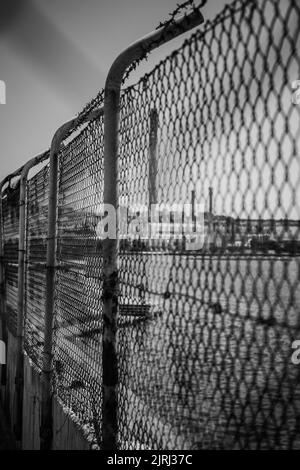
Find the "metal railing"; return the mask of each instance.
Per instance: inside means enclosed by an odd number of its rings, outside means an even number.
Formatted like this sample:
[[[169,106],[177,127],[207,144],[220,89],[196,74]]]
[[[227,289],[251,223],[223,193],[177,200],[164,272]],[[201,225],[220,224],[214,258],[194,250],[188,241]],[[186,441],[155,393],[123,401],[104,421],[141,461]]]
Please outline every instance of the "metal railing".
[[[185,43],[133,86],[121,90],[122,79],[129,66],[147,52],[203,22],[199,9],[161,28],[129,47],[111,66],[103,93],[78,117],[63,125],[55,134],[50,149],[1,183],[1,313],[11,334],[18,336],[15,431],[20,440],[22,424],[23,351],[43,373],[41,449],[51,448],[53,433],[52,400],[53,392],[83,426],[88,427],[100,449],[300,448],[299,428],[300,402],[297,366],[291,361],[293,342],[299,338],[299,285],[300,223],[299,107],[292,102],[292,81],[300,77],[299,30],[300,9],[297,1],[237,1],[193,34]],[[204,205],[202,246],[192,249],[188,234],[176,234],[174,204]],[[116,208],[116,238],[101,238],[98,232],[109,206]],[[168,223],[163,223],[163,213],[158,213],[159,237],[155,236],[151,207],[157,203],[172,209]],[[136,227],[136,221],[144,210],[148,229],[145,237]],[[45,166],[35,176],[28,178],[29,169],[44,160]],[[135,232],[124,233],[135,219]]]

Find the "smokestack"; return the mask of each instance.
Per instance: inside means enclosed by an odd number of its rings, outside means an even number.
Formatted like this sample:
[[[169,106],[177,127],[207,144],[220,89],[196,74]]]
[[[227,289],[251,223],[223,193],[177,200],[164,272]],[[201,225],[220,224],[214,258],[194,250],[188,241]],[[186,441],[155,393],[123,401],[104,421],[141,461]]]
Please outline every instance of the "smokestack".
[[[211,186],[209,188],[209,213],[212,214],[213,214],[213,190]]]
[[[157,204],[157,190],[156,186],[157,164],[157,146],[158,136],[157,138],[158,130],[158,113],[156,109],[152,109],[150,112],[150,128],[149,151],[149,164],[148,185],[149,199],[149,203],[150,209],[152,204]]]
[[[195,190],[192,190],[191,193],[191,198],[192,212],[192,216],[193,226],[194,228],[195,218],[195,201],[196,199]]]

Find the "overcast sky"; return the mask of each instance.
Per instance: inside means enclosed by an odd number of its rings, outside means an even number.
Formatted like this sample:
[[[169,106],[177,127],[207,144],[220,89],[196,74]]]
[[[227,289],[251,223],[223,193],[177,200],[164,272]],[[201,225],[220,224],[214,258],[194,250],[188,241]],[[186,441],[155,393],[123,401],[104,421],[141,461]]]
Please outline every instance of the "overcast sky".
[[[7,93],[7,105],[0,105],[0,140],[1,160],[0,175],[1,179],[33,156],[49,147],[54,132],[64,122],[78,113],[91,98],[103,87],[108,70],[114,58],[129,44],[152,30],[174,10],[179,0],[0,0],[0,80],[6,81]],[[226,0],[209,0],[209,5],[202,9],[206,19],[211,18],[222,9]],[[151,68],[162,55],[182,42],[182,38],[174,41],[168,47],[153,55],[145,66],[140,67],[140,74]]]

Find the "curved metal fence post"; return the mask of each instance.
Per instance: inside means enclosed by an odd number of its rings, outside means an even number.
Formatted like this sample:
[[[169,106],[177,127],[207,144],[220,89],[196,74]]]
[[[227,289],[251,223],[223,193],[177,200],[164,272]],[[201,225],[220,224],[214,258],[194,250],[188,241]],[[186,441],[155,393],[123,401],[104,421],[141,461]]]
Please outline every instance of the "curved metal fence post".
[[[24,315],[25,281],[25,261],[26,239],[26,188],[27,180],[30,169],[42,162],[49,156],[49,152],[43,152],[26,163],[23,168],[21,173],[20,180],[19,216],[19,237],[18,260],[18,309],[17,332],[17,360],[15,384],[16,388],[15,413],[15,436],[18,441],[22,441],[22,426],[23,404],[24,361],[24,343]]]
[[[141,58],[145,52],[149,52],[182,34],[203,23],[204,19],[198,8],[190,14],[183,16],[167,26],[154,31],[131,45],[115,59],[109,71],[105,86],[104,140],[104,205],[111,205],[117,212],[118,204],[118,142],[121,84],[125,72],[132,62]],[[103,261],[104,265],[103,300],[104,329],[103,334],[103,408],[102,413],[103,419],[102,424],[103,446],[104,451],[117,449],[117,435],[118,431],[117,412],[117,399],[118,369],[116,344],[118,297],[118,253],[119,249],[118,232],[118,211],[117,214],[117,234],[116,239],[104,239]]]
[[[79,117],[71,120],[61,126],[56,132],[52,140],[50,151],[50,181],[49,194],[48,217],[47,251],[46,270],[46,288],[45,311],[45,335],[43,357],[42,386],[42,400],[41,423],[40,435],[41,443],[41,450],[46,450],[51,449],[53,433],[52,412],[52,392],[51,388],[52,368],[53,346],[54,295],[55,293],[56,251],[57,208],[58,164],[58,154],[61,143],[76,126],[80,123],[84,123],[95,119],[103,114],[103,108],[92,111],[86,116],[82,122]]]

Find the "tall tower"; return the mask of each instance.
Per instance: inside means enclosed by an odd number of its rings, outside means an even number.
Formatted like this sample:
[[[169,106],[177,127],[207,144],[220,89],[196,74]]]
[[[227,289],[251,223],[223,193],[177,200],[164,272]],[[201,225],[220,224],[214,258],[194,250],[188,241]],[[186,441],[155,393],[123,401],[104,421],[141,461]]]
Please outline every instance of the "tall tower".
[[[210,185],[209,190],[209,212],[212,216],[213,214],[213,189]]]
[[[195,230],[196,212],[195,201],[196,203],[196,197],[195,190],[192,190],[191,193],[191,198],[192,214],[192,218],[193,230]]]
[[[149,156],[148,179],[149,206],[149,210],[152,204],[157,204],[157,189],[156,185],[157,165],[157,146],[158,136],[157,138],[158,130],[158,114],[156,109],[152,109],[150,112],[150,127],[149,150]]]
[[[209,190],[209,204],[207,218],[208,218],[207,225],[207,234],[206,241],[207,239],[206,246],[209,251],[214,243],[214,237],[213,218],[213,189],[210,185]]]

